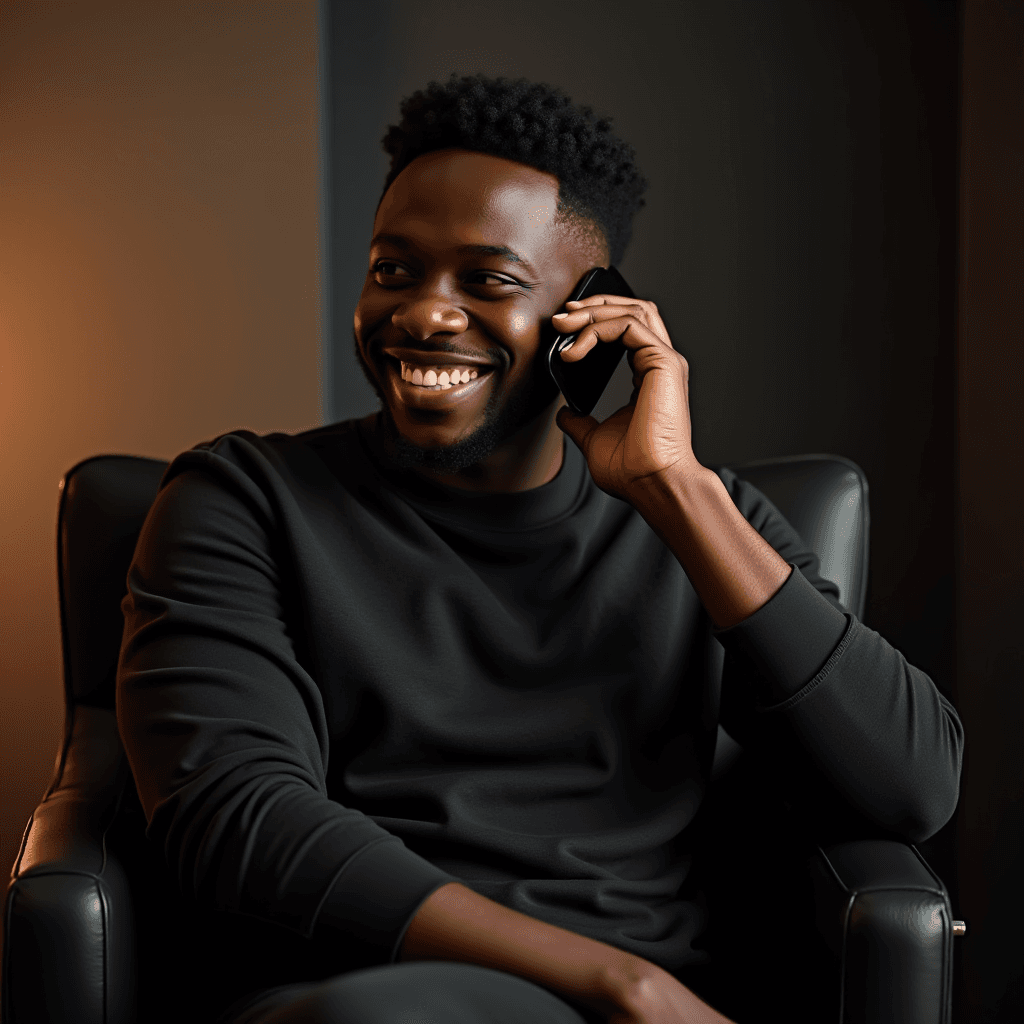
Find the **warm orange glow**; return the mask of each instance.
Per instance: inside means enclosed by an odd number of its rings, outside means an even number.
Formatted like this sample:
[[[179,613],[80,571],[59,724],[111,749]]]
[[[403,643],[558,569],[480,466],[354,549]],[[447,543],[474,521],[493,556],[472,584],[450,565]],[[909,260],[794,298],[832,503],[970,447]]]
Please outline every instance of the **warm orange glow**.
[[[28,816],[49,779],[63,724],[55,548],[58,481],[71,464],[102,451],[166,457],[231,428],[295,431],[319,423],[319,153],[316,92],[317,6],[310,1],[216,6],[122,3],[75,5],[5,3],[0,10],[0,507],[0,748],[3,756],[0,868],[7,873]]]

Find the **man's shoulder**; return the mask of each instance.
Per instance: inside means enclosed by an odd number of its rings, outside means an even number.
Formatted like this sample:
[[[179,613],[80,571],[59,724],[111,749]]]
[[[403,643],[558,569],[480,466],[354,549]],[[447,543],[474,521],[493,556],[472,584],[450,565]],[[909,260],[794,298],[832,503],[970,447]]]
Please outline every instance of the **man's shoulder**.
[[[199,443],[177,455],[169,464],[161,484],[161,489],[177,477],[195,475],[218,478],[223,482],[245,483],[261,489],[283,487],[318,487],[351,473],[363,461],[357,457],[360,443],[355,427],[357,420],[346,420],[319,426],[293,433],[280,431],[261,433],[245,428],[231,430]]]
[[[302,449],[318,450],[326,448],[349,447],[358,443],[357,425],[359,420],[351,419],[319,425],[295,432],[275,431],[262,433],[246,428],[239,427],[217,435],[194,446],[190,451],[230,452],[237,447],[250,447],[261,451],[286,453]]]

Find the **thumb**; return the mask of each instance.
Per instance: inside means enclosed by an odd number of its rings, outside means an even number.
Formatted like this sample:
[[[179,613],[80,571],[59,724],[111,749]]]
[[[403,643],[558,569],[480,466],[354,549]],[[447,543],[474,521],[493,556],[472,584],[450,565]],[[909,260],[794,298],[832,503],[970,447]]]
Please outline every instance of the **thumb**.
[[[585,441],[588,436],[599,423],[593,416],[575,413],[567,406],[562,406],[556,414],[556,425],[563,430],[585,455]]]

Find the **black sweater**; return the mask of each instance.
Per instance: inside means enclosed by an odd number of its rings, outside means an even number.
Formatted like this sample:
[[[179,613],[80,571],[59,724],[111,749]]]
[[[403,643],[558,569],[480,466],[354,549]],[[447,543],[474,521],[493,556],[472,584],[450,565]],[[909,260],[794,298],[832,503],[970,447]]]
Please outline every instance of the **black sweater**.
[[[932,836],[951,816],[957,799],[964,734],[956,713],[925,674],[839,605],[836,585],[818,576],[818,561],[765,496],[724,468],[717,471],[742,514],[795,569],[776,595],[743,623],[716,631],[679,563],[633,507],[598,490],[580,453],[567,439],[561,472],[542,488],[507,495],[452,490],[377,464],[352,421],[293,436],[235,432],[180,455],[168,469],[130,567],[117,691],[118,720],[153,842],[159,843],[183,893],[201,906],[274,923],[322,946],[362,950],[364,964],[392,962],[408,923],[431,891],[454,879],[514,909],[645,957],[669,970],[703,959],[691,946],[702,920],[686,890],[695,815],[706,791],[719,721],[808,813],[912,842]]]

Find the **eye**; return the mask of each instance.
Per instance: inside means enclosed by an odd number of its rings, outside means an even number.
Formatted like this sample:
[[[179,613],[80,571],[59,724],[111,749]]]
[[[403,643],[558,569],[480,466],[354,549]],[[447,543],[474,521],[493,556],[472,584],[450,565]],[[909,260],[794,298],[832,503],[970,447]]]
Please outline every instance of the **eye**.
[[[382,268],[389,267],[397,267],[404,270],[401,265],[392,261],[382,260],[376,263],[373,269],[375,273],[386,273]]]
[[[471,276],[477,278],[489,278],[498,284],[507,285],[515,285],[517,282],[493,273],[487,272],[479,272]]]
[[[479,271],[472,274],[468,279],[470,283],[481,280],[485,287],[494,287],[498,285],[516,286],[520,283],[492,272]],[[373,273],[388,276],[398,276],[394,268],[402,270],[405,276],[411,276],[400,263],[389,260],[379,260],[373,267]]]

